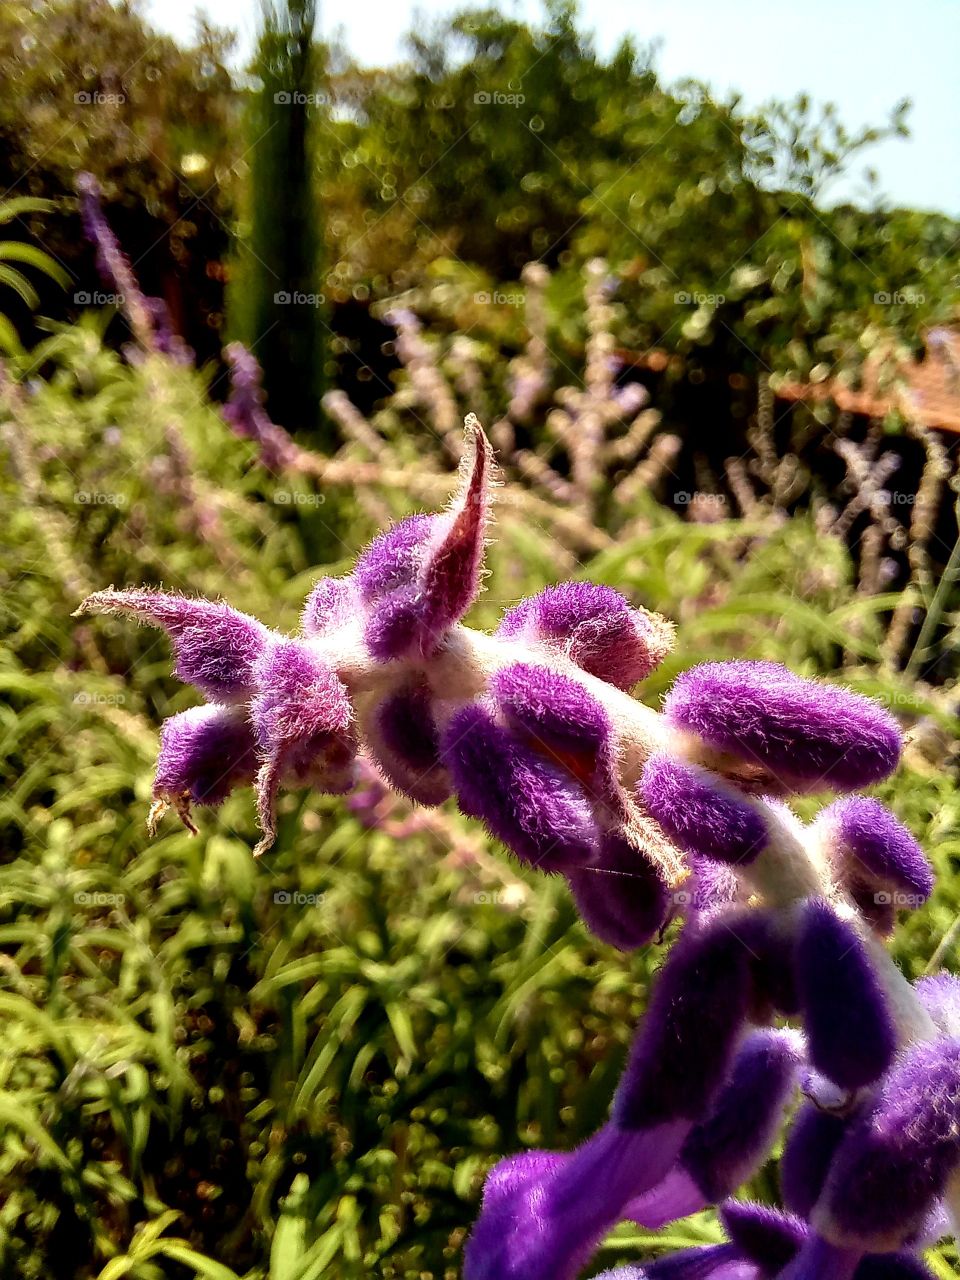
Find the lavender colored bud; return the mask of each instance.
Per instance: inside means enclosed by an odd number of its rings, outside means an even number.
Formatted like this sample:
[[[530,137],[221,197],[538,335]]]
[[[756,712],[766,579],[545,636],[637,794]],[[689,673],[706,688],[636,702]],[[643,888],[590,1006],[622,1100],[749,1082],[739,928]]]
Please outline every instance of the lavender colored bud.
[[[448,772],[440,762],[439,734],[435,723],[429,688],[421,679],[389,694],[378,703],[364,721],[365,735],[378,767],[394,788],[419,803],[432,806],[442,804],[452,793],[452,783]]]
[[[616,805],[619,789],[614,767],[612,726],[604,708],[577,680],[544,666],[528,663],[519,663],[500,669],[490,681],[490,692],[509,725],[530,738],[557,762],[578,778],[597,799]]]
[[[940,1031],[946,1037],[960,1039],[960,977],[952,974],[942,973],[919,979],[914,985],[915,992]]]
[[[930,1213],[960,1165],[960,1040],[915,1044],[903,1053],[887,1076],[871,1109],[851,1127],[836,1155],[813,1218],[819,1230],[831,1240],[872,1254],[897,1250],[922,1231]]]
[[[750,978],[743,944],[721,923],[696,930],[688,928],[674,946],[655,985],[647,1014],[638,1032],[614,1102],[613,1116],[617,1124],[628,1129],[641,1128],[673,1119],[701,1120],[730,1071],[749,1006]]]
[[[741,885],[736,875],[729,866],[706,857],[690,854],[689,861],[691,875],[683,888],[685,910],[705,918],[737,902],[741,894]]]
[[[257,779],[258,812],[263,836],[254,852],[257,856],[270,847],[275,837],[276,796],[281,782],[287,779],[296,785],[309,785],[330,793],[348,791],[353,783],[352,709],[347,691],[337,675],[301,641],[283,638],[268,647],[256,668],[257,692],[251,703],[251,717],[264,761]]]
[[[901,737],[896,721],[875,703],[849,690],[800,678],[781,665],[770,662],[736,661],[704,664],[681,674],[664,703],[664,711],[671,724],[697,735],[715,749],[763,766],[785,787],[800,790],[828,787],[837,790],[855,789],[876,782],[893,771],[899,760]]]
[[[567,879],[580,914],[593,933],[605,942],[624,951],[634,950],[649,941],[664,925],[669,909],[669,894],[657,869],[635,845],[617,832],[603,836],[596,860],[588,866],[567,870]]]
[[[742,912],[734,918],[727,917],[727,925],[737,936],[746,951],[752,986],[751,1016],[758,1024],[769,1021],[777,1014],[793,1017],[801,1010],[796,982],[794,956],[795,931],[790,918],[786,913],[764,910],[751,909]]]
[[[905,896],[910,903],[918,906],[930,896],[934,886],[933,874],[924,852],[911,834],[879,801],[865,797],[852,797],[836,802],[818,816],[817,825],[845,882],[855,887],[889,889]]]
[[[218,806],[236,786],[250,784],[256,775],[257,761],[253,731],[242,709],[208,705],[191,708],[166,720],[161,729],[160,747],[153,790],[155,804],[149,821],[152,830],[167,807],[173,805],[189,831],[197,831],[190,817],[190,804]]]
[[[370,653],[382,662],[409,656],[428,657],[435,653],[450,628],[465,614],[479,591],[485,535],[489,515],[492,460],[492,449],[478,422],[471,415],[465,424],[475,452],[450,511],[432,517],[412,517],[374,542],[358,563],[356,575],[363,599],[372,606],[364,636]]]
[[[667,834],[682,850],[732,864],[750,864],[768,844],[768,835],[762,815],[744,798],[707,771],[664,755],[650,757],[644,768],[637,788],[646,808]]]
[[[416,579],[425,547],[434,529],[435,516],[419,514],[404,519],[374,539],[356,563],[355,579],[364,603],[370,603],[381,599],[398,588],[411,585]]]
[[[673,626],[662,617],[630,606],[627,600],[612,588],[590,583],[570,582],[546,589],[537,596],[522,602],[505,614],[498,630],[499,635],[545,646],[563,653],[574,663],[598,678],[623,689],[628,689],[649,675],[660,663],[673,646]]]
[[[355,580],[351,577],[321,579],[315,586],[308,597],[301,618],[302,626],[306,636],[324,635],[341,628],[360,613],[361,606]]]
[[[175,675],[183,681],[194,685],[213,700],[227,702],[248,697],[253,689],[255,664],[264,652],[271,634],[259,621],[224,604],[143,589],[118,591],[111,589],[90,595],[77,610],[77,614],[89,612],[127,614],[141,622],[164,629],[172,639],[176,657]]]
[[[784,1267],[788,1265],[803,1245],[807,1234],[806,1224],[799,1218],[761,1204],[728,1200],[721,1208],[719,1215],[730,1241],[752,1262],[760,1267],[763,1275],[775,1275]]]
[[[825,1110],[812,1103],[807,1103],[801,1108],[791,1128],[779,1167],[780,1186],[783,1200],[788,1209],[804,1218],[809,1216],[821,1193],[835,1155],[849,1127],[849,1117]]]
[[[223,417],[237,436],[255,441],[259,445],[261,462],[271,471],[279,471],[294,462],[298,451],[295,443],[286,431],[271,420],[265,408],[261,369],[254,355],[240,342],[232,342],[223,351],[230,370],[230,395],[223,407]]]
[[[713,1102],[708,1117],[693,1129],[681,1150],[680,1163],[702,1192],[704,1205],[726,1198],[757,1171],[768,1156],[795,1088],[800,1064],[800,1054],[796,1037],[783,1032],[762,1029],[747,1037],[738,1051],[730,1076]]]
[[[797,1037],[785,1032],[761,1031],[748,1036],[740,1047],[729,1078],[714,1099],[707,1117],[693,1128],[683,1144],[676,1165],[659,1185],[626,1207],[623,1215],[648,1228],[655,1229],[696,1212],[731,1195],[744,1182],[759,1170],[774,1142],[796,1082],[800,1061]]]
[[[536,753],[509,729],[499,725],[486,707],[471,704],[457,712],[447,725],[441,741],[441,758],[454,780],[461,812],[479,819],[523,861],[546,872],[590,864],[596,854],[599,834],[586,793],[568,774]]]
[[[841,920],[828,902],[813,899],[804,907],[798,930],[795,958],[797,988],[813,1067],[842,1089],[855,1090],[879,1079],[891,1064],[896,1048],[896,1032],[886,996],[860,935],[853,926]]]

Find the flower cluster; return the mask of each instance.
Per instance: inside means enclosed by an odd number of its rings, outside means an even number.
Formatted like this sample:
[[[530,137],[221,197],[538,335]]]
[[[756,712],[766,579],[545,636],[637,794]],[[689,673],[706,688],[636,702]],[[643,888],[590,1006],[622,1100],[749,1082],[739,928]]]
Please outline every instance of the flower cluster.
[[[254,784],[264,852],[275,839],[277,793],[284,786],[347,793],[362,761],[372,763],[389,786],[424,806],[454,798],[525,864],[565,877],[585,922],[598,936],[625,951],[645,944],[677,916],[684,924],[657,980],[605,1125],[572,1152],[525,1151],[492,1169],[464,1264],[466,1280],[573,1280],[607,1230],[624,1219],[655,1227],[730,1197],[766,1160],[799,1089],[807,1098],[791,1129],[782,1168],[785,1213],[731,1201],[721,1213],[730,1241],[610,1275],[699,1280],[906,1280],[926,1274],[918,1250],[945,1231],[960,1172],[960,984],[944,977],[911,988],[882,945],[899,907],[920,904],[932,890],[932,872],[912,836],[879,802],[852,793],[889,775],[898,763],[902,739],[895,721],[880,706],[843,688],[799,678],[775,663],[708,663],[680,675],[658,713],[629,695],[671,649],[672,627],[609,588],[578,582],[553,586],[509,610],[492,636],[462,624],[480,588],[493,488],[492,449],[472,415],[461,485],[448,511],[409,517],[372,541],[348,576],[318,581],[306,603],[299,637],[284,636],[224,604],[144,590],[98,591],[81,610],[127,614],[168,632],[176,654],[176,672],[209,700],[165,722],[150,824],[171,806],[192,827],[191,806],[218,803],[237,785]],[[786,803],[793,793],[839,792],[809,826]]]

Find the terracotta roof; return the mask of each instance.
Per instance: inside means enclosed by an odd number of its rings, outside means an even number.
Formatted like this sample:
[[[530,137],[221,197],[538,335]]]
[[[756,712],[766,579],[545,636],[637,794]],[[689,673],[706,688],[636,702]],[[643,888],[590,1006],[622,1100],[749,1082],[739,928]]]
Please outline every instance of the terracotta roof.
[[[871,357],[864,364],[859,386],[854,389],[835,378],[814,384],[786,380],[777,383],[776,394],[783,399],[798,401],[832,401],[843,411],[881,418],[894,409],[924,426],[960,434],[960,331],[942,327],[929,330],[925,337],[926,350],[922,359],[896,362],[885,352]]]

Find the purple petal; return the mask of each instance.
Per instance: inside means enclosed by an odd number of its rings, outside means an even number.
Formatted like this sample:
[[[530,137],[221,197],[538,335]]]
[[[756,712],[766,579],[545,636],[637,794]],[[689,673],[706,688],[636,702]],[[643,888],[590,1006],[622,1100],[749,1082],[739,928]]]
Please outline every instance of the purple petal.
[[[812,1066],[842,1089],[854,1090],[876,1081],[889,1067],[896,1049],[896,1032],[887,999],[865,947],[853,926],[842,921],[827,901],[812,900],[805,906],[799,928],[796,950],[796,980]]]
[[[862,1255],[861,1251],[842,1248],[815,1236],[807,1241],[791,1264],[779,1273],[777,1280],[853,1280]]]
[[[746,956],[741,942],[721,923],[698,931],[688,927],[672,949],[654,987],[649,1007],[636,1035],[614,1103],[613,1118],[624,1128],[643,1128],[668,1119],[683,1118],[696,1122],[703,1118],[731,1068],[748,1008],[751,987]]]
[[[626,690],[648,676],[660,663],[673,646],[673,628],[666,620],[645,610],[631,607],[626,599],[612,588],[590,583],[570,582],[548,588],[535,597],[524,601],[505,614],[498,629],[498,635],[539,643],[562,652],[577,665],[606,682]]]
[[[377,537],[356,562],[355,577],[363,602],[368,603],[378,600],[398,588],[411,585],[417,578],[424,551],[439,516],[420,514],[408,517]]]
[[[936,975],[921,978],[914,985],[915,992],[945,1037],[960,1038],[960,977],[953,974],[941,973]]]
[[[896,721],[877,704],[846,689],[802,679],[777,663],[737,661],[701,665],[681,674],[664,703],[664,712],[673,724],[697,735],[716,749],[763,766],[785,785],[797,789],[828,787],[838,790],[854,789],[874,783],[891,773],[899,761],[901,737]]]
[[[252,783],[257,769],[255,744],[252,730],[244,710],[217,706],[203,706],[190,709],[166,720],[161,729],[160,748],[153,791],[155,803],[149,823],[153,829],[166,807],[173,805],[189,830],[196,830],[190,818],[190,804],[217,806],[237,786]]]
[[[433,806],[443,803],[452,793],[452,783],[448,772],[440,762],[439,736],[435,722],[429,688],[424,681],[416,681],[388,695],[377,704],[364,722],[365,735],[377,765],[394,788],[420,803]]]
[[[644,767],[638,789],[647,810],[676,844],[687,853],[700,855],[733,864],[750,864],[768,844],[767,828],[759,811],[732,788],[725,785],[708,771],[681,762],[665,755],[652,756]]]
[[[933,1272],[922,1263],[920,1259],[909,1253],[903,1252],[872,1255],[862,1260],[855,1273],[855,1280],[935,1280]]]
[[[649,941],[664,925],[669,909],[669,894],[655,865],[643,855],[643,851],[619,834],[611,833],[603,837],[596,860],[588,866],[567,870],[567,879],[581,916],[592,932],[604,941],[624,951],[634,950]]]
[[[590,863],[597,852],[598,830],[585,792],[566,772],[540,757],[508,729],[498,725],[490,712],[478,704],[462,708],[450,721],[442,738],[441,757],[453,778],[462,812],[485,822],[491,832],[525,862],[546,871],[561,870]]]
[[[498,1166],[487,1182],[481,1213],[465,1252],[464,1280],[573,1280],[605,1233],[622,1218],[622,1207],[650,1182],[659,1180],[674,1159],[687,1127],[682,1124],[660,1125],[651,1130],[626,1132],[609,1123],[578,1149],[565,1156],[514,1157]]]
[[[895,1251],[919,1233],[960,1165],[960,1040],[916,1044],[903,1053],[885,1079],[872,1109],[851,1127],[831,1165],[829,1176],[817,1207],[818,1221],[833,1239],[856,1242],[865,1254]]]
[[[254,666],[264,651],[271,636],[270,631],[255,619],[220,603],[143,589],[118,591],[110,589],[93,594],[84,601],[77,612],[119,613],[135,617],[138,621],[164,629],[172,639],[176,656],[175,674],[183,681],[194,685],[213,700],[225,702],[249,696],[254,686]]]

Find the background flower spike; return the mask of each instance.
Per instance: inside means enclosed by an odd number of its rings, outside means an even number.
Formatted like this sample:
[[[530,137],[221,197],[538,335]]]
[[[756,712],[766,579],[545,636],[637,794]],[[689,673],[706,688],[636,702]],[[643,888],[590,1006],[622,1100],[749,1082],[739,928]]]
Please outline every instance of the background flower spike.
[[[255,685],[254,668],[273,634],[259,621],[224,604],[146,589],[108,590],[87,597],[75,613],[107,613],[131,616],[139,621],[165,630],[172,640],[176,657],[175,673],[180,680],[193,685],[214,701],[228,702],[248,698]]]
[[[795,951],[796,983],[812,1066],[840,1088],[853,1091],[878,1080],[890,1066],[896,1049],[896,1031],[886,996],[864,944],[854,927],[840,919],[829,902],[813,899],[803,907]]]

